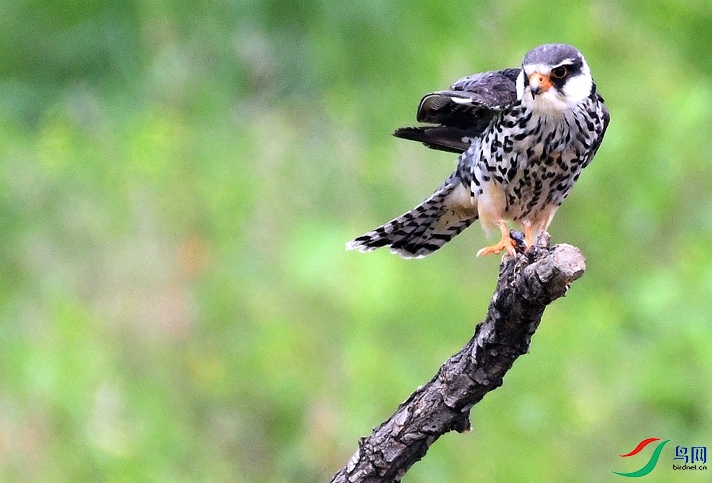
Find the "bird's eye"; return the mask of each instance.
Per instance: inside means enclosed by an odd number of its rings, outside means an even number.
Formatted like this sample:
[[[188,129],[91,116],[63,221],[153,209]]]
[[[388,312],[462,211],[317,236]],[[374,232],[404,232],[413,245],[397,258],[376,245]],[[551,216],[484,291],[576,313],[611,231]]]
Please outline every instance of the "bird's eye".
[[[568,71],[566,67],[567,66],[559,66],[551,71],[551,77],[558,79],[564,78],[567,75]]]

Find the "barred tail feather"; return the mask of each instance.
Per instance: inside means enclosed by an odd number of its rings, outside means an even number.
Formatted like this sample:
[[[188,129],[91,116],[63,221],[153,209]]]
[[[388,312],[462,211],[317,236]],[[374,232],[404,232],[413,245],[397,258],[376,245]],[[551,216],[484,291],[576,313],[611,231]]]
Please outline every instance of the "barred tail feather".
[[[346,245],[347,250],[357,249],[363,252],[371,251],[384,246],[389,246],[392,253],[398,254],[404,258],[421,258],[437,250],[478,219],[477,209],[471,202],[465,189],[460,183],[449,180],[432,195],[422,203],[408,212],[389,222],[353,240]]]

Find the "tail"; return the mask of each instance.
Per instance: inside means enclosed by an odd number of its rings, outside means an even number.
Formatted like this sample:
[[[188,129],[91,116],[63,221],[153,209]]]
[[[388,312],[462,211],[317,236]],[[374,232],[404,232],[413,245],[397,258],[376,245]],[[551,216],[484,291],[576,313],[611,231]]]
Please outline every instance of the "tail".
[[[392,253],[396,253],[405,258],[421,258],[437,250],[478,219],[477,209],[471,200],[469,191],[453,175],[437,191],[422,203],[408,212],[378,228],[355,239],[346,245],[347,250],[358,249],[363,252],[371,251],[382,246],[389,246]]]

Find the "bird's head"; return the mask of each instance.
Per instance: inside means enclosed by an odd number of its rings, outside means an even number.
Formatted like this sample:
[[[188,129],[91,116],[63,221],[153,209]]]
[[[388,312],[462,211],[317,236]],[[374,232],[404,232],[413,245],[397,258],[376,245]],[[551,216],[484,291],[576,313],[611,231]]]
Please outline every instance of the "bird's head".
[[[522,63],[522,69],[517,80],[517,95],[522,104],[535,110],[551,114],[562,113],[574,107],[591,95],[594,86],[590,70],[582,54],[574,47],[563,44],[546,44],[537,47],[528,52],[525,56]]]

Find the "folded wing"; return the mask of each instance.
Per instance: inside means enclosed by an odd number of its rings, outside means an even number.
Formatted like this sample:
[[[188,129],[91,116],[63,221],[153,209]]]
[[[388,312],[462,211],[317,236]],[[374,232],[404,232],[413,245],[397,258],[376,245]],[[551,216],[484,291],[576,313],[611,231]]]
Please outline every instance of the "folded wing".
[[[516,101],[516,79],[521,69],[506,69],[470,75],[455,82],[450,90],[438,91],[425,95],[421,100],[416,117],[417,121],[432,124],[427,126],[407,127],[397,129],[394,133],[395,137],[421,142],[429,148],[451,152],[462,153],[468,149],[472,138],[479,137],[495,115]]]

